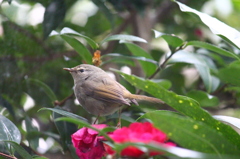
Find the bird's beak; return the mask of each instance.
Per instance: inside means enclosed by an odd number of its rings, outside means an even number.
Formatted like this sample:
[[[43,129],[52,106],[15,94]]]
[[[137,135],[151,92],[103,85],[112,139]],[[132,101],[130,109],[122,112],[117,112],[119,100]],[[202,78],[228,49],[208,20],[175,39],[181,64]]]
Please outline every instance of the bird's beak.
[[[74,70],[70,68],[62,68],[65,70],[71,72]]]

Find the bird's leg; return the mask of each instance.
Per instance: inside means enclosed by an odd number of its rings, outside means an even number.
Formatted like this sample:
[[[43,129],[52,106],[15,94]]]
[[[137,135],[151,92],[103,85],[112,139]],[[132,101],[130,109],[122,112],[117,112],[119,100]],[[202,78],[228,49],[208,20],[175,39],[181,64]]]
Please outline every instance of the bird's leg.
[[[97,122],[100,115],[98,113],[98,115],[94,121],[93,124],[97,124],[95,123]]]
[[[118,112],[118,121],[117,128],[121,128],[121,113],[122,109],[119,109]]]

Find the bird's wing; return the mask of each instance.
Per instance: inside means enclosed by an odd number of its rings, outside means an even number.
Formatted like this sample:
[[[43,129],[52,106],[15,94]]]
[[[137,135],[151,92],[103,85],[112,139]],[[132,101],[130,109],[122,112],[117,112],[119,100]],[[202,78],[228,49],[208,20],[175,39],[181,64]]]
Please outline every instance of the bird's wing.
[[[84,90],[85,94],[90,96],[95,99],[112,103],[117,103],[121,104],[130,105],[130,101],[129,100],[124,98],[123,96],[124,90],[125,88],[119,84],[119,83],[114,80],[108,78],[104,78],[102,79],[97,81],[94,85],[90,83],[86,83],[91,81],[85,81],[87,82],[83,85],[87,85],[89,87],[84,87]]]

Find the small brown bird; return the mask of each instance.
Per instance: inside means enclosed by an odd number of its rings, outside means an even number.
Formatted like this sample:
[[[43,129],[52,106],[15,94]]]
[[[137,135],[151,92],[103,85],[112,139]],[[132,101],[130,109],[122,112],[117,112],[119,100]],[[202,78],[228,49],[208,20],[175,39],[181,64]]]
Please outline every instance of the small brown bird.
[[[62,68],[70,72],[74,80],[74,92],[76,97],[85,110],[94,115],[99,116],[104,116],[112,114],[118,110],[124,105],[129,105],[133,104],[138,105],[138,100],[143,101],[141,100],[156,103],[164,103],[159,99],[142,95],[138,95],[132,94],[123,86],[119,83],[110,77],[106,72],[99,68],[95,66],[86,64],[82,64],[72,68]]]

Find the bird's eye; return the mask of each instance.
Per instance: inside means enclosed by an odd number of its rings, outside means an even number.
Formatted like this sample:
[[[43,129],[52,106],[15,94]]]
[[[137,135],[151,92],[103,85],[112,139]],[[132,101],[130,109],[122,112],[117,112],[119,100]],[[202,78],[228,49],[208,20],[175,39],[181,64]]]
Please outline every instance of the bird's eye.
[[[84,72],[84,69],[79,69],[80,72]]]

